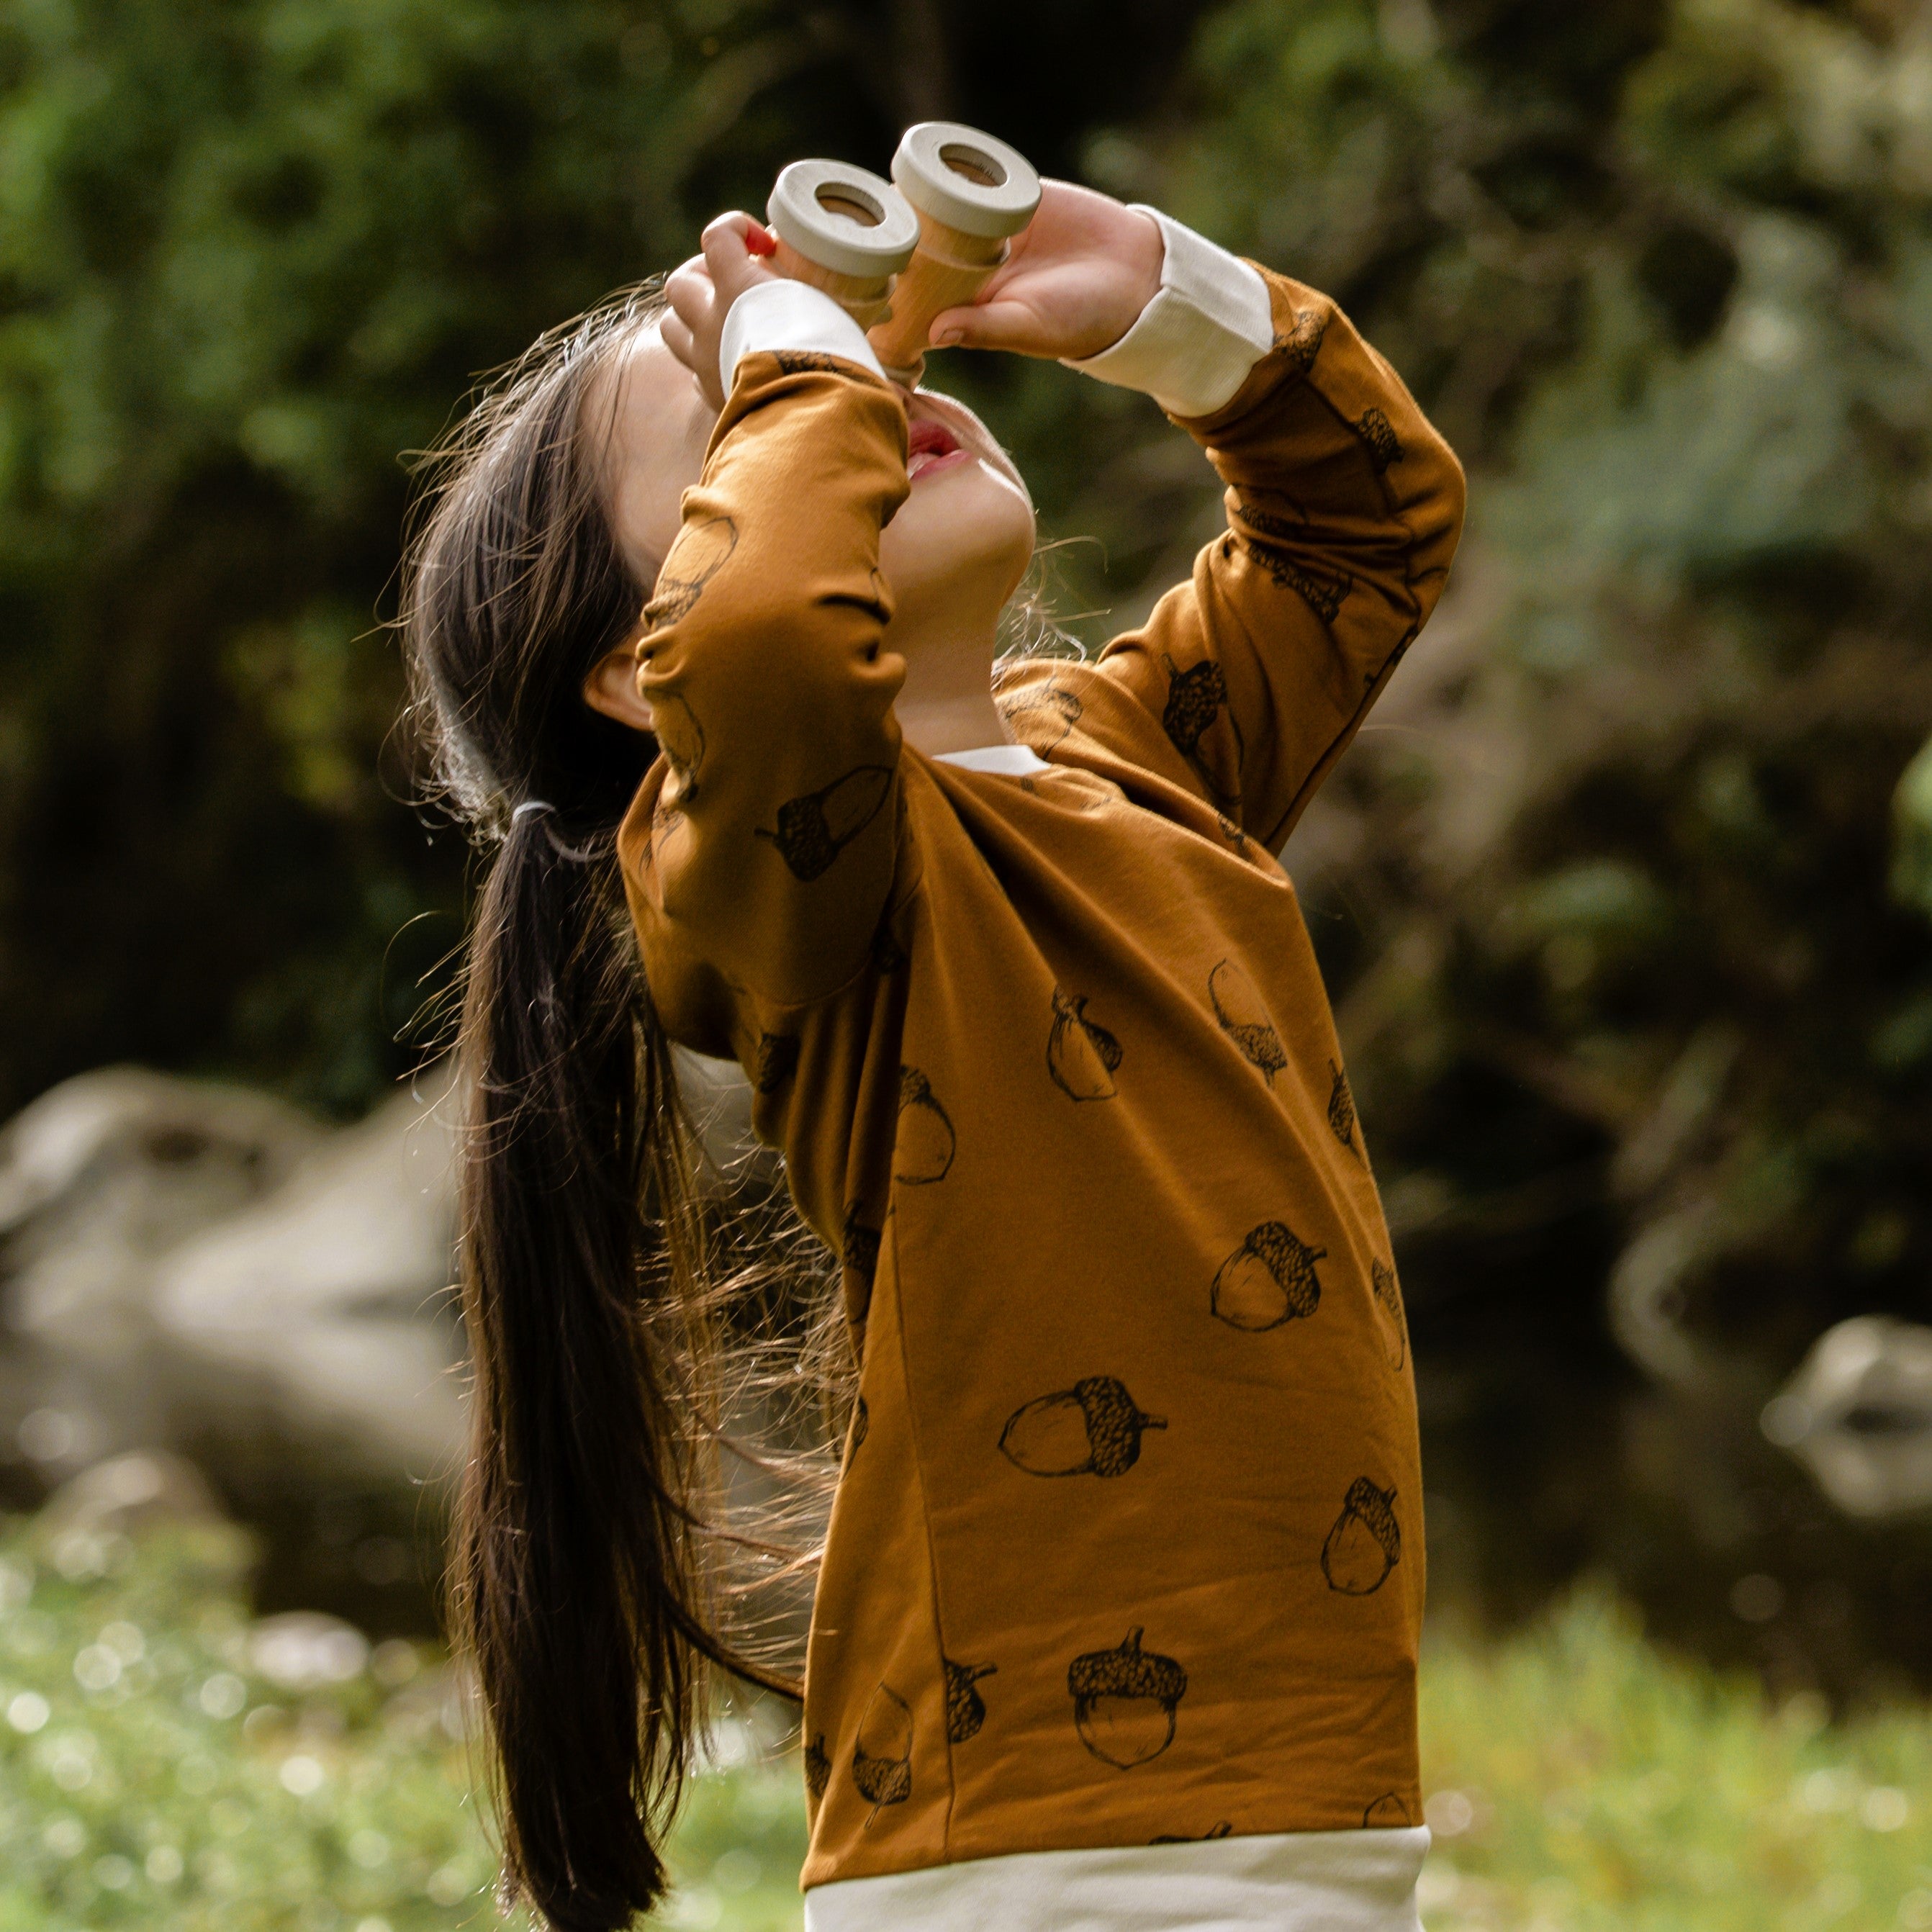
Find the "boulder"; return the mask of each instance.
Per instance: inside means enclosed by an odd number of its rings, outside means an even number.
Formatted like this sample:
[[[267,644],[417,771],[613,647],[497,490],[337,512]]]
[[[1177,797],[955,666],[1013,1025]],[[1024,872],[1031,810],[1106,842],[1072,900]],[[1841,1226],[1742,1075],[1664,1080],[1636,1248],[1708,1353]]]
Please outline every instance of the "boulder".
[[[1874,1519],[1932,1508],[1932,1328],[1886,1316],[1863,1316],[1838,1323],[1820,1337],[1790,1382],[1764,1409],[1761,1426],[1767,1438],[1800,1459],[1831,1501],[1850,1514]]]

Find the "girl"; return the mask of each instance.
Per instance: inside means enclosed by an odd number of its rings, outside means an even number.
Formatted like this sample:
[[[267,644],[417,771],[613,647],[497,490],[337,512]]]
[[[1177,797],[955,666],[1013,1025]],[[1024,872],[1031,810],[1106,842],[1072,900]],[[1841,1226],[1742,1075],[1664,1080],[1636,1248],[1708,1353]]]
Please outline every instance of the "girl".
[[[544,340],[472,417],[414,550],[406,623],[418,692],[454,806],[500,842],[473,934],[462,1040],[476,1096],[463,1245],[476,1419],[455,1570],[459,1629],[478,1668],[502,1790],[506,1880],[559,1927],[616,1928],[664,1889],[658,1851],[711,1664],[757,1670],[718,1634],[698,1498],[715,1410],[703,1244],[668,1042],[738,1062],[801,1214],[838,1256],[858,1389],[818,1580],[803,1694],[811,1928],[1412,1928],[1422,1854],[1414,1700],[1424,1559],[1414,1398],[1393,1259],[1323,990],[1278,848],[1436,602],[1460,528],[1461,472],[1396,376],[1324,297],[1222,252],[1158,213],[1048,183],[1036,220],[975,305],[938,318],[933,342],[1055,357],[1149,394],[1200,443],[1227,486],[1228,527],[1149,617],[1090,663],[993,664],[997,623],[1031,555],[1031,506],[1012,464],[958,403],[887,383],[860,331],[829,298],[769,273],[746,217],[721,217],[658,304],[622,301]]]

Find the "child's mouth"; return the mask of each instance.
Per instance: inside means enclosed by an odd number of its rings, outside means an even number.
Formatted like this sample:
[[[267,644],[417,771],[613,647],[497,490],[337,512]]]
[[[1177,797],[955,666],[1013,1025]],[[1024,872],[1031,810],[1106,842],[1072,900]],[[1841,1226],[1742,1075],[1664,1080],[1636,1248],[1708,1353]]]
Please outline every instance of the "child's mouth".
[[[940,469],[950,469],[972,459],[970,454],[944,425],[930,418],[913,419],[909,426],[907,470],[910,482]]]

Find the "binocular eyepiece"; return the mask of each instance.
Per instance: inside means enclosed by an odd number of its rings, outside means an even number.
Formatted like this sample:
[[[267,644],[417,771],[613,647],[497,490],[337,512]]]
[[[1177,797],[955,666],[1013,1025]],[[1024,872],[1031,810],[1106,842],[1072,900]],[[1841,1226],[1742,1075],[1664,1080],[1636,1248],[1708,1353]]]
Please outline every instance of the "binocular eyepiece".
[[[1040,201],[1040,178],[1030,164],[1012,146],[962,124],[928,121],[908,129],[894,155],[890,183],[863,168],[820,159],[794,163],[780,173],[767,206],[767,221],[778,243],[772,266],[781,274],[819,287],[836,299],[865,329],[889,376],[910,387],[920,380],[931,322],[944,310],[970,302],[1007,256],[1009,238],[1028,226]]]

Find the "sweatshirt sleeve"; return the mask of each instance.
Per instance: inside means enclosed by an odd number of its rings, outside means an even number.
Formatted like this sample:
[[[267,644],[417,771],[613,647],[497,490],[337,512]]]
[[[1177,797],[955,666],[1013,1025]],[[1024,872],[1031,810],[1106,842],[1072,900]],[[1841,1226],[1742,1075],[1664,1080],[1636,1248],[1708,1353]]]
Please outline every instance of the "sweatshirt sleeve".
[[[1462,525],[1465,491],[1461,466],[1390,368],[1328,298],[1286,278],[1261,269],[1270,302],[1273,343],[1222,406],[1206,416],[1174,418],[1202,443],[1226,488],[1228,530],[1198,554],[1191,580],[1164,596],[1145,624],[1108,645],[1099,667],[1159,723],[1161,766],[1277,850],[1440,597]]]
[[[880,647],[892,603],[878,565],[880,532],[907,494],[905,411],[890,386],[856,363],[814,349],[758,349],[736,357],[731,389],[645,613],[638,676],[662,751],[620,833],[620,849],[647,970],[698,959],[736,992],[781,1006],[808,1003],[838,990],[862,966],[893,882],[900,734],[891,706],[904,678],[903,659]]]

